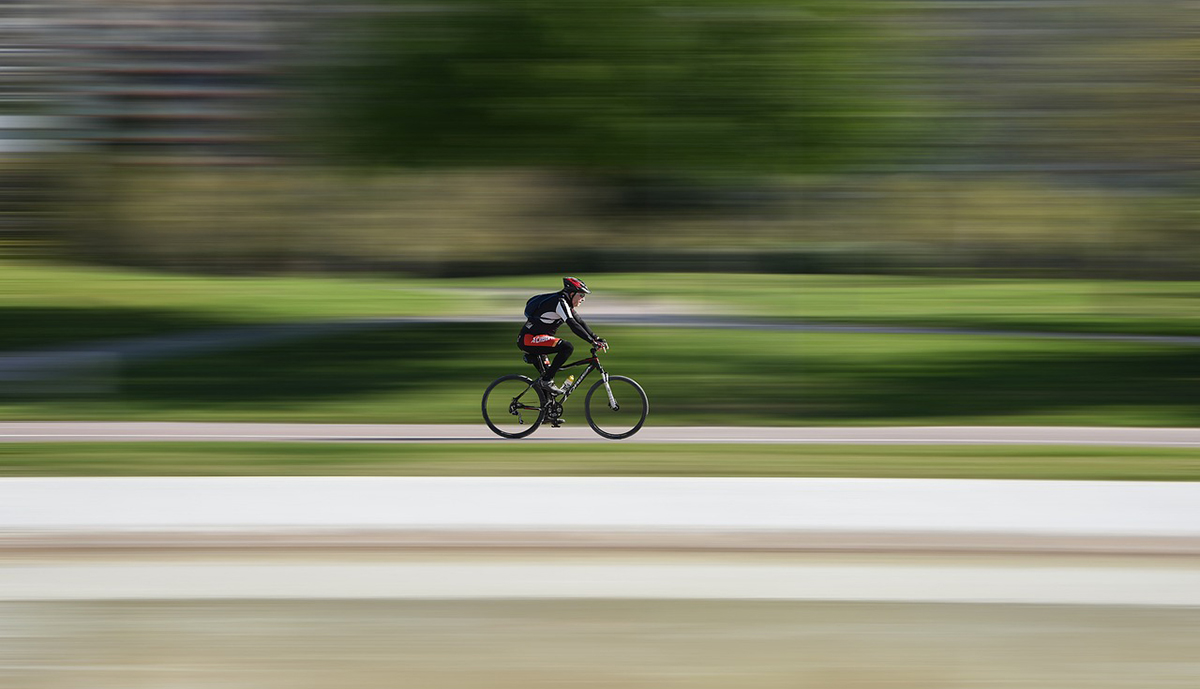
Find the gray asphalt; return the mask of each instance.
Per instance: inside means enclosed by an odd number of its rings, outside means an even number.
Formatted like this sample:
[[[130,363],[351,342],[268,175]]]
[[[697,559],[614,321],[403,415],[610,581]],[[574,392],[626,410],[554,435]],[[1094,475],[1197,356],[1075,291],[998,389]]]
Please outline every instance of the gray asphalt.
[[[410,442],[519,442],[526,443],[563,442],[612,442],[599,437],[582,423],[557,429],[545,427],[525,440],[509,441],[493,435],[483,423],[462,425],[231,423],[139,422],[0,422],[0,442],[159,441],[199,441]],[[1200,428],[1041,427],[999,427],[977,426],[930,427],[673,427],[649,425],[624,443],[718,443],[741,444],[761,443],[842,444],[947,444],[1120,446],[1200,448]]]

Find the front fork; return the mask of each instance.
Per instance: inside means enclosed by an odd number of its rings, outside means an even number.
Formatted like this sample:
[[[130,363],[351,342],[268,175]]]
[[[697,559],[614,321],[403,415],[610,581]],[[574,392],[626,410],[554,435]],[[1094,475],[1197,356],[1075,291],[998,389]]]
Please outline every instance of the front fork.
[[[602,371],[602,378],[604,385],[604,387],[608,397],[610,409],[613,411],[619,411],[619,405],[614,398],[609,381],[609,375],[605,372]]]
[[[608,398],[610,409],[614,411],[619,411],[619,405],[614,398],[609,381],[609,374],[597,365],[597,369],[600,373],[604,384],[604,388]],[[586,377],[587,373],[584,374],[577,383],[576,388],[582,381],[583,377]]]

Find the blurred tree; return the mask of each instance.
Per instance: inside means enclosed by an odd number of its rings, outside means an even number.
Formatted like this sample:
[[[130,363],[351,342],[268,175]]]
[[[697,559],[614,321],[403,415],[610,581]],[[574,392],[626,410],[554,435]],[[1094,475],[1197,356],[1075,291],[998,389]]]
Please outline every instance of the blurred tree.
[[[887,100],[877,88],[884,46],[896,48],[879,39],[878,7],[856,0],[778,0],[768,5],[748,5],[737,0],[570,0],[446,0],[432,6],[393,2],[379,11],[354,15],[352,24],[338,31],[333,64],[317,71],[324,124],[321,135],[329,148],[358,162],[405,165],[559,165],[604,174],[762,174],[825,169],[860,158],[874,149],[889,119],[878,117]]]

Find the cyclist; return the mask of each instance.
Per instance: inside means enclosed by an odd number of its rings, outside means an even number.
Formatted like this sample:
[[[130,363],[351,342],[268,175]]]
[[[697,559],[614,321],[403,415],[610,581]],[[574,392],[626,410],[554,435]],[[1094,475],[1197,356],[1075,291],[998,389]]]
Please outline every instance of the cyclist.
[[[554,376],[575,350],[570,342],[553,336],[558,329],[565,321],[577,336],[603,351],[609,349],[606,341],[596,336],[578,316],[574,310],[583,302],[590,291],[582,281],[573,277],[563,277],[563,289],[558,292],[536,295],[528,300],[525,311],[527,320],[520,331],[517,346],[526,353],[540,358],[542,374],[534,384],[548,393],[558,395],[564,392],[554,384]],[[555,355],[553,361],[546,363],[550,354]],[[532,363],[538,359],[525,358]]]

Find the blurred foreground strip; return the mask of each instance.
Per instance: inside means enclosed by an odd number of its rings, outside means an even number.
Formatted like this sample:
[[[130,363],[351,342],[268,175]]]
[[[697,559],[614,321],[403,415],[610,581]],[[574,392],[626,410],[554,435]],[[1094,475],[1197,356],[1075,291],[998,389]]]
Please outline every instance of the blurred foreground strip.
[[[10,549],[137,547],[155,548],[296,547],[335,548],[552,548],[839,551],[999,551],[1200,554],[1200,482],[1045,481],[941,479],[577,477],[376,477],[236,477],[0,478],[0,547]]]
[[[909,602],[1164,606],[1200,607],[1200,562],[1195,558],[1107,558],[1004,555],[965,558],[925,555],[853,555],[629,553],[582,554],[535,552],[364,554],[335,556],[310,550],[305,554],[188,556],[144,554],[107,559],[85,556],[27,559],[18,566],[0,566],[0,601],[99,600],[294,599],[373,600],[590,599],[880,601]]]

